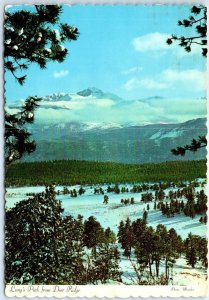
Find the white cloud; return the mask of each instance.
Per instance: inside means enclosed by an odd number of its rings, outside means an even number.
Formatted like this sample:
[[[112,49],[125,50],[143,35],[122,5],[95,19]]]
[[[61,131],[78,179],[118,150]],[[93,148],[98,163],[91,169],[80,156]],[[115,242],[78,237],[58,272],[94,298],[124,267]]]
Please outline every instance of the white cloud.
[[[147,51],[166,50],[172,47],[166,43],[166,41],[170,35],[165,33],[162,33],[157,32],[148,34],[138,37],[134,38],[133,43],[134,48],[136,51],[143,52]]]
[[[194,69],[182,70],[167,69],[160,73],[157,78],[144,78],[142,79],[134,77],[129,80],[124,84],[124,88],[128,91],[132,91],[137,89],[142,88],[149,90],[161,90],[171,88],[169,89],[175,88],[182,89],[186,90],[191,88],[196,91],[205,91],[207,82],[206,81],[207,77],[205,72]]]
[[[69,73],[69,71],[67,70],[59,70],[61,71],[56,71],[53,73],[53,77],[55,78],[59,78],[66,77]]]
[[[115,105],[115,102],[111,99],[106,98],[104,99],[99,99],[99,100],[94,97],[84,97],[76,95],[75,95],[68,101],[61,101],[63,100],[58,101],[54,101],[50,100],[50,101],[45,100],[40,103],[40,107],[44,108],[45,109],[62,109],[62,113],[64,108],[64,110],[72,110],[76,111],[80,110],[81,111],[88,108],[89,107],[106,108]]]
[[[143,79],[133,78],[131,79],[125,83],[125,89],[129,91],[142,87],[146,89],[151,89],[160,90],[168,88],[168,84],[164,82],[158,82],[157,80],[149,79],[150,78]]]
[[[135,78],[132,78],[126,82],[124,86],[127,91],[130,91],[136,89],[138,87],[138,83],[139,79]]]
[[[165,55],[168,51],[174,55],[178,57],[190,56],[197,55],[201,57],[202,57],[201,50],[200,46],[196,44],[192,44],[191,48],[191,52],[186,52],[184,48],[179,46],[179,43],[174,41],[175,42],[171,45],[166,44],[167,39],[172,35],[168,33],[164,33],[154,32],[156,33],[151,33],[141,36],[134,38],[132,42],[135,51],[142,52],[151,51],[152,53],[157,52],[157,56],[161,55]]]
[[[133,67],[129,69],[122,71],[121,73],[125,75],[136,73],[138,73],[142,71],[144,69],[142,67],[138,66],[134,67]]]
[[[189,85],[189,87],[191,87],[196,90],[205,90],[206,88],[206,78],[207,80],[206,74],[205,72],[194,69],[184,70],[180,71],[178,70],[168,69],[164,71],[162,75],[163,79],[165,82],[169,82],[170,84],[179,83],[184,83]]]
[[[118,103],[112,106],[104,106],[102,107],[98,105],[90,104],[85,105],[79,108],[73,105],[71,110],[67,109],[59,110],[40,106],[36,113],[36,119],[45,122],[53,122],[59,121],[63,123],[68,121],[95,122],[101,123],[102,122],[112,122],[121,124],[126,123],[130,123],[143,124],[148,122],[152,123],[167,122],[183,122],[192,119],[206,116],[206,101],[198,99],[173,99],[169,97],[169,98],[146,100],[148,101],[123,101],[123,103]]]

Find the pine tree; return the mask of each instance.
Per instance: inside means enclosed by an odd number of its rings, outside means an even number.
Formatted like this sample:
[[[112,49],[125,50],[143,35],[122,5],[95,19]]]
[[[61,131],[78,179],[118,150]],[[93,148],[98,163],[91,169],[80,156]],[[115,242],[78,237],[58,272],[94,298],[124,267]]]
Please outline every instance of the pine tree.
[[[116,250],[118,253],[116,246],[108,243],[109,244],[100,244],[98,248],[97,258],[93,257],[92,270],[92,283],[97,284],[101,283],[104,284],[108,283],[112,280],[117,282],[121,282],[121,276],[122,272],[119,269],[119,257],[120,256],[116,255]]]
[[[130,219],[128,218],[127,218],[125,223],[125,225],[123,221],[120,222],[118,234],[118,240],[120,244],[121,242],[122,249],[124,249],[124,256],[129,257],[130,257],[132,248],[135,242],[135,234],[134,234]]]
[[[16,284],[21,284],[34,283],[38,284],[42,283],[53,283],[58,282],[61,265],[60,264],[60,255],[62,251],[62,241],[61,237],[62,227],[62,214],[63,210],[59,201],[55,200],[55,191],[53,187],[47,187],[45,193],[37,194],[31,198],[20,202],[12,209],[6,212],[6,226],[5,231],[6,235],[5,264],[6,262],[5,277],[6,282],[12,282]]]
[[[87,221],[84,222],[84,245],[88,247],[86,248],[91,248],[93,254],[95,258],[97,254],[97,246],[102,242],[103,236],[104,234],[103,229],[98,221],[92,216],[90,216]]]
[[[208,252],[208,242],[206,238],[200,238],[199,247],[199,259],[202,263],[202,264],[207,270],[208,266],[208,258],[207,260]]]
[[[104,199],[103,203],[106,204],[108,204],[109,198],[107,195],[104,195]]]
[[[140,277],[142,277],[144,272],[148,266],[149,272],[149,277],[153,276],[152,267],[154,261],[154,257],[153,253],[155,248],[154,231],[151,227],[146,227],[140,235],[140,238],[137,238],[137,240],[134,246],[135,253],[139,267],[138,270],[140,274]]]
[[[35,141],[31,139],[31,135],[26,128],[26,124],[31,124],[34,120],[34,111],[38,108],[38,104],[41,98],[35,97],[28,97],[19,112],[15,114],[10,114],[5,108],[5,157],[6,167],[14,161],[20,159],[25,153],[29,154],[36,150],[36,146]]]
[[[207,9],[206,7],[202,5],[197,5],[199,6],[193,6],[191,10],[191,14],[188,19],[185,19],[178,22],[178,25],[181,26],[186,27],[184,28],[194,27],[195,31],[196,31],[197,35],[191,36],[191,35],[187,37],[186,36],[178,37],[174,35],[171,37],[167,39],[167,44],[170,45],[175,41],[180,41],[179,46],[183,47],[187,53],[192,51],[192,45],[197,43],[200,47],[203,56],[207,56]]]
[[[105,244],[110,244],[108,243],[112,244],[116,242],[116,237],[113,231],[112,232],[109,226],[104,232],[103,241]]]
[[[85,189],[81,186],[78,191],[78,192],[80,196],[84,194],[85,193]]]
[[[63,219],[62,232],[63,247],[61,248],[60,255],[60,264],[62,268],[59,273],[59,284],[86,284],[86,262],[84,258],[85,257],[84,246],[84,230],[83,217],[79,214],[76,220],[71,216],[67,216]]]
[[[118,227],[118,231],[117,235],[118,241],[119,243],[123,244],[124,238],[125,229],[125,225],[123,221],[120,221],[120,223]]]
[[[120,193],[120,189],[118,184],[116,184],[113,190],[114,190],[115,193],[118,194]]]
[[[130,201],[130,204],[135,204],[135,201],[133,197],[132,197]]]
[[[146,224],[147,222],[148,214],[149,213],[145,210],[143,214],[143,220]]]
[[[167,39],[167,44],[170,45],[174,42],[179,41],[179,46],[184,48],[186,52],[192,52],[192,45],[198,45],[203,57],[207,57],[207,7],[202,5],[198,5],[191,8],[191,15],[186,19],[178,21],[178,25],[187,28],[193,28],[196,34],[188,34],[188,36],[184,36],[178,37],[175,35],[173,35]],[[193,139],[191,144],[176,148],[171,150],[172,154],[184,156],[188,150],[189,151],[195,152],[199,149],[207,146],[207,141],[206,136],[199,136],[199,139]]]
[[[197,236],[193,235],[190,232],[189,234],[186,240],[185,239],[186,256],[187,264],[192,266],[194,268],[196,263],[197,263],[198,258],[197,255],[197,245],[198,247],[197,240]]]
[[[26,79],[26,74],[21,73],[28,69],[30,64],[36,63],[41,69],[46,68],[47,63],[51,61],[63,62],[69,51],[62,45],[66,41],[76,40],[79,34],[77,28],[60,22],[59,19],[62,11],[62,7],[58,5],[35,5],[33,11],[21,10],[13,12],[5,12],[4,35],[4,64],[5,70],[11,73],[20,85],[23,85]],[[34,96],[28,97],[18,113],[12,114],[5,108],[5,148],[6,166],[10,165],[13,161],[18,160],[26,153],[30,154],[31,152],[35,151],[36,147],[35,141],[31,139],[31,135],[25,125],[33,123],[35,110],[38,106],[40,98]]]

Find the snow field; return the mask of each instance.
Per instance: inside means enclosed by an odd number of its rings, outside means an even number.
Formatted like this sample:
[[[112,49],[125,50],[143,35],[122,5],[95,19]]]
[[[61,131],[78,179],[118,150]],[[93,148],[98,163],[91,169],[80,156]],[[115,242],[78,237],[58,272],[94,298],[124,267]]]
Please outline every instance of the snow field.
[[[118,226],[121,220],[125,221],[129,217],[133,221],[138,218],[142,218],[144,210],[147,208],[147,203],[140,202],[142,193],[130,193],[132,192],[118,194],[106,192],[107,185],[101,186],[83,186],[85,190],[85,194],[74,198],[69,195],[57,195],[57,199],[61,200],[65,215],[71,215],[76,218],[78,214],[83,216],[85,220],[92,216],[94,216],[101,224],[105,228],[109,227],[117,234],[118,230]],[[200,215],[198,215],[193,219],[182,214],[168,218],[162,215],[161,211],[157,210],[154,210],[154,201],[149,203],[148,220],[148,225],[156,228],[158,224],[162,224],[166,226],[168,230],[174,228],[179,235],[184,239],[185,239],[190,232],[197,235],[204,237],[207,235],[207,227],[199,222]],[[184,257],[177,259],[177,260],[174,266],[172,280],[171,278],[170,284],[182,285],[206,285],[206,271],[199,267],[193,269],[187,265]],[[45,187],[43,186],[38,186],[34,187],[7,188],[6,197],[6,209],[12,208],[18,202],[28,198],[27,193],[36,193],[44,191]],[[120,266],[123,272],[123,281],[129,284],[134,284],[134,271],[129,260],[121,255],[121,259]],[[99,194],[94,194],[94,187],[102,187],[109,198],[109,204],[103,204],[104,195]],[[136,204],[121,204],[121,199],[129,199],[133,197]],[[69,191],[76,188],[77,192],[80,186],[68,186]],[[164,272],[164,265],[161,263],[160,271]],[[62,191],[63,186],[57,186],[56,189]],[[132,185],[127,184],[120,187],[125,186],[130,189]],[[165,190],[166,196],[171,188],[170,189]],[[197,190],[201,190],[201,188],[197,188]],[[121,248],[119,252],[123,252]]]

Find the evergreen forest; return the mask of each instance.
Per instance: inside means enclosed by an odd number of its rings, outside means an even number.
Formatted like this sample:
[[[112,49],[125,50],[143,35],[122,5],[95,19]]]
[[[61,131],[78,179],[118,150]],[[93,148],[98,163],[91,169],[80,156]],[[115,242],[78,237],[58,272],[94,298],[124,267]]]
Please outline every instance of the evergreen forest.
[[[59,185],[73,185],[78,184],[82,185],[87,184],[118,183],[156,182],[178,182],[187,180],[191,181],[197,178],[206,178],[206,160],[192,161],[176,161],[153,164],[123,164],[111,162],[81,161],[62,160],[60,161],[50,161],[22,163],[19,162],[11,165],[6,174],[6,186],[25,186],[48,185],[54,184]]]

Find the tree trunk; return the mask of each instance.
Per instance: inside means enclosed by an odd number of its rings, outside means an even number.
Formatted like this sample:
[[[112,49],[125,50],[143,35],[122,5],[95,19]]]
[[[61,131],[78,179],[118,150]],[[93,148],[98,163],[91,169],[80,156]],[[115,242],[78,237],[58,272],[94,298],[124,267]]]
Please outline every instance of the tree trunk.
[[[96,247],[95,245],[92,249],[92,253],[95,259],[97,256]]]
[[[165,262],[165,271],[166,279],[168,279],[168,261],[166,257]]]
[[[156,263],[156,276],[159,277],[159,260],[157,258]]]
[[[149,271],[151,277],[152,275],[152,267],[150,259],[149,261]]]

